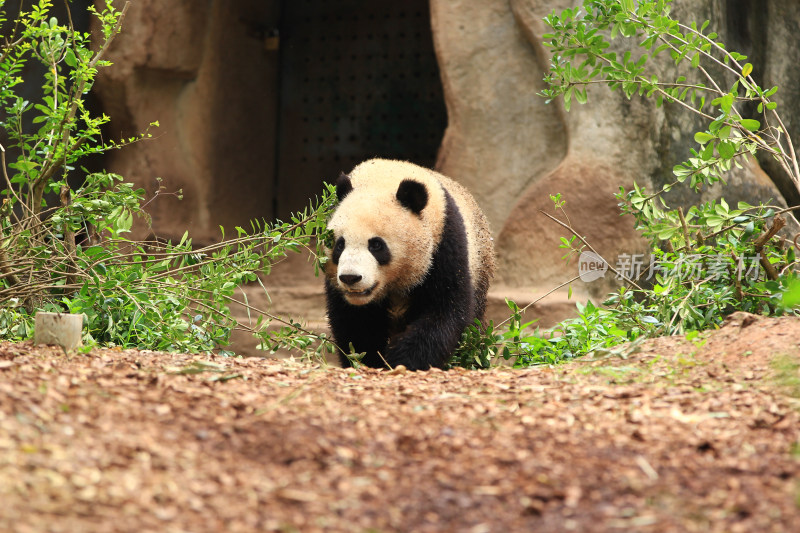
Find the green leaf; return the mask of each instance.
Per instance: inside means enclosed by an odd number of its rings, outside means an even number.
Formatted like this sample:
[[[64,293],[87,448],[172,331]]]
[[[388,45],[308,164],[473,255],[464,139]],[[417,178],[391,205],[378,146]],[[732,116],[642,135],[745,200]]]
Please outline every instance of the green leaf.
[[[800,279],[794,278],[789,281],[786,290],[782,296],[782,302],[785,307],[790,308],[800,307]]]
[[[77,62],[74,51],[70,48],[68,48],[64,56],[64,60],[67,65],[72,68],[74,68],[77,66]]]
[[[677,233],[678,229],[677,227],[670,227],[661,230],[657,235],[658,239],[662,240],[666,240],[671,238]]]
[[[93,257],[97,255],[102,254],[106,251],[105,250],[102,246],[92,246],[86,249],[85,249],[83,253],[88,257]]]
[[[703,145],[715,139],[715,137],[705,132],[696,132],[694,138],[697,143]]]
[[[703,161],[711,161],[714,155],[714,143],[708,143],[702,151],[700,152],[700,156]],[[708,167],[700,173],[706,177],[708,174]]]
[[[745,77],[749,76],[752,73],[753,69],[753,65],[750,63],[746,63],[742,68],[742,76]]]
[[[760,121],[753,119],[742,119],[740,122],[741,126],[750,131],[755,132],[760,129]]]
[[[563,97],[565,109],[568,113],[569,112],[571,105],[571,98],[574,91],[574,87],[570,86],[564,94],[564,99]]]
[[[734,100],[734,95],[730,93],[726,93],[720,100],[720,107],[726,114],[730,113]]]
[[[731,159],[735,155],[736,151],[736,147],[734,143],[726,141],[720,142],[717,148],[719,153],[722,158],[727,159]]]

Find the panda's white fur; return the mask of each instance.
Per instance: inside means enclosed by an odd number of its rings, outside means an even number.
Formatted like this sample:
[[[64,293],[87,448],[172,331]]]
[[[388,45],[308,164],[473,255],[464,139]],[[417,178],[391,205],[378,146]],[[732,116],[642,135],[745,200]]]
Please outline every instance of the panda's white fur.
[[[393,359],[392,351],[412,351],[414,330],[421,333],[427,327],[421,320],[440,320],[447,328],[451,318],[447,309],[453,306],[471,310],[461,313],[476,315],[462,318],[458,308],[452,311],[459,318],[450,329],[457,329],[464,320],[482,319],[486,300],[486,292],[494,271],[494,252],[487,222],[474,199],[463,186],[433,171],[402,161],[374,159],[356,166],[340,186],[341,201],[327,225],[334,235],[334,246],[329,249],[326,273],[331,325],[336,341],[352,343],[357,351],[367,351],[371,348],[381,352],[376,360],[390,365],[403,364],[421,367],[444,365],[450,354],[420,354],[420,360],[408,361],[410,354]],[[365,307],[378,314],[386,314],[386,319],[375,323],[378,330],[386,323],[385,346],[381,347],[380,337],[360,343],[358,326],[351,323]],[[452,241],[464,241],[466,249],[461,259],[440,257],[447,248],[442,246],[443,237]],[[432,273],[435,257],[454,271]],[[453,348],[451,338],[460,337],[461,331],[448,331],[447,349]],[[455,254],[461,254],[459,242],[447,242]],[[454,295],[447,294],[442,285],[453,286]],[[421,291],[425,283],[435,283],[431,290]],[[427,294],[435,294],[430,302],[425,300]],[[348,313],[353,315],[350,321],[342,319]],[[426,346],[423,342],[419,349],[425,352]],[[431,351],[444,350],[438,347],[431,347]],[[415,212],[418,202],[423,207]],[[442,297],[453,301],[441,302]]]

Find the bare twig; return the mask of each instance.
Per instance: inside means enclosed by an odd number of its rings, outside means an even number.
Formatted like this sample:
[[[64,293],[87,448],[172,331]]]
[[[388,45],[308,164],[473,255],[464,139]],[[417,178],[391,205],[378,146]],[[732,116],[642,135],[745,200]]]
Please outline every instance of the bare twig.
[[[575,229],[549,214],[544,211],[540,210],[541,213],[569,231],[574,235],[591,251],[598,257],[603,260],[610,270],[615,273],[618,277],[637,289],[642,291],[642,288],[633,280],[622,274],[618,271],[595,250]]]
[[[60,192],[60,199],[62,208],[64,208],[66,216],[64,223],[64,244],[68,262],[66,280],[66,284],[71,285],[75,283],[75,272],[77,268],[75,261],[76,246],[75,233],[70,226],[69,216],[70,212],[69,207],[71,203],[71,191],[68,185],[62,185]]]
[[[684,238],[684,242],[686,247],[690,246],[690,238],[689,231],[682,207],[678,207],[678,213],[682,228]]]
[[[767,277],[771,280],[777,280],[779,275],[775,267],[763,253],[764,246],[786,225],[786,221],[781,215],[776,215],[774,218],[770,228],[761,235],[754,241],[754,248],[758,255],[760,263],[765,270]]]
[[[542,300],[551,294],[560,289],[579,279],[581,275],[578,275],[563,283],[555,287],[543,295],[531,302],[526,305],[520,309],[520,314],[522,314],[529,308]],[[512,317],[508,317],[497,325],[498,328],[503,325],[509,321]]]

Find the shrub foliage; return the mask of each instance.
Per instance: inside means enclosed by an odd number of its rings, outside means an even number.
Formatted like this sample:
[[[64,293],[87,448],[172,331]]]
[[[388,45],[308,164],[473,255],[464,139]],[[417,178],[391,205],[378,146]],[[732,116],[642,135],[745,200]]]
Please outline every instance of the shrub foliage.
[[[33,314],[38,310],[79,313],[85,315],[85,342],[173,351],[209,351],[226,345],[236,323],[228,306],[237,301],[259,317],[253,330],[270,350],[285,345],[309,351],[329,349],[324,337],[305,332],[299,324],[252,308],[236,291],[239,284],[258,281],[258,272],[266,272],[288,252],[306,248],[317,254],[334,196],[330,187],[304,211],[293,216],[289,222],[255,223],[247,230],[237,227],[235,236],[210,246],[195,249],[187,233],[179,242],[140,242],[128,238],[135,219],[150,222],[143,208],[145,193],[111,172],[89,172],[80,164],[88,155],[104,153],[150,137],[150,132],[117,142],[102,140],[101,129],[110,117],[93,115],[86,106],[86,97],[100,69],[110,66],[104,53],[121,28],[128,4],[118,10],[110,0],[100,9],[88,8],[99,24],[101,39],[93,49],[90,35],[52,17],[52,1],[36,0],[12,21],[6,19],[6,1],[0,0],[0,26],[6,29],[0,49],[0,124],[6,140],[0,147],[2,174],[0,217],[0,337],[13,340],[30,338]],[[21,96],[40,86],[38,99],[33,101]],[[272,320],[284,326],[275,332],[266,328]]]
[[[726,315],[738,310],[767,315],[797,314],[800,289],[797,274],[798,235],[787,237],[784,226],[797,227],[790,209],[770,205],[728,204],[723,198],[695,205],[686,210],[669,208],[662,195],[677,186],[695,190],[725,180],[725,173],[761,150],[776,158],[795,184],[800,185],[798,158],[773,99],[778,87],[761,88],[753,77],[754,66],[741,54],[728,50],[709,29],[709,22],[685,24],[671,17],[671,0],[587,0],[578,6],[544,18],[553,31],[543,37],[552,54],[544,97],[550,101],[561,100],[568,111],[572,103],[586,104],[589,98],[588,85],[603,84],[627,97],[654,98],[657,106],[672,105],[703,118],[707,128],[693,135],[697,145],[686,160],[673,166],[674,180],[653,192],[634,185],[630,191],[620,190],[618,198],[622,213],[631,216],[651,245],[649,257],[634,258],[637,268],[612,268],[624,285],[601,305],[578,305],[579,316],[548,330],[522,334],[519,306],[509,301],[512,317],[502,325],[474,326],[466,333],[455,364],[484,368],[498,357],[513,358],[518,366],[553,362],[651,336],[680,334],[718,327]],[[560,194],[553,197],[555,210],[561,217],[547,216],[571,231],[573,236],[561,240],[568,258],[591,247],[570,225]],[[661,80],[656,56],[665,56],[686,73],[674,79]],[[612,39],[631,40],[632,46],[611,46]],[[747,116],[746,109],[754,109],[757,115]]]

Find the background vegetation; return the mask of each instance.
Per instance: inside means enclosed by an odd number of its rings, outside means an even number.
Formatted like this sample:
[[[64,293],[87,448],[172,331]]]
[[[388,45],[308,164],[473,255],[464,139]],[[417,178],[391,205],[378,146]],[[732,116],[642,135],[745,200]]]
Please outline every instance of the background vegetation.
[[[334,197],[328,189],[303,212],[292,216],[290,222],[252,223],[251,229],[235,228],[235,237],[222,236],[220,243],[197,249],[186,233],[179,242],[137,241],[128,238],[135,220],[148,224],[145,206],[153,200],[115,174],[89,171],[80,164],[90,155],[99,154],[150,138],[150,132],[117,142],[104,140],[100,128],[110,120],[106,115],[94,116],[86,106],[86,97],[100,69],[110,66],[102,57],[121,27],[128,4],[119,10],[108,0],[102,10],[89,9],[101,28],[102,40],[93,52],[90,34],[76,31],[69,19],[66,23],[51,17],[52,1],[40,0],[10,22],[6,16],[6,1],[0,0],[0,24],[4,28],[0,62],[0,104],[5,144],[1,146],[3,185],[0,212],[0,338],[19,341],[31,337],[34,314],[40,310],[84,314],[85,343],[191,352],[215,350],[226,346],[235,323],[228,306],[235,301],[258,315],[253,332],[261,337],[267,349],[286,344],[306,350],[325,349],[324,338],[303,330],[299,324],[253,308],[236,292],[239,284],[258,281],[257,272],[266,272],[288,252],[308,247],[315,255]],[[42,88],[34,102],[23,97],[33,86]],[[276,320],[281,329],[267,329]]]

